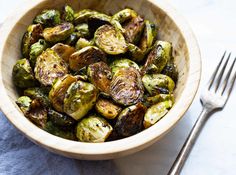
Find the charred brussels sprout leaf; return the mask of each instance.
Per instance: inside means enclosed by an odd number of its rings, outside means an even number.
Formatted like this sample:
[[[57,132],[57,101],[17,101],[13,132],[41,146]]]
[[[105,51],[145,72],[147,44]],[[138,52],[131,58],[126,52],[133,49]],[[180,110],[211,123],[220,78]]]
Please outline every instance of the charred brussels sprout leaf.
[[[133,67],[138,70],[139,70],[139,67],[135,62],[125,58],[121,58],[123,59],[118,59],[114,61],[110,64],[111,69],[113,74],[115,74],[117,70],[119,70],[121,68],[126,68]]]
[[[172,77],[172,80],[176,83],[178,79],[178,74],[177,67],[172,59],[166,64],[166,65],[162,71],[161,73],[166,75],[170,77],[171,79]]]
[[[89,46],[93,46],[94,45],[94,41],[92,40],[90,40],[90,41],[84,38],[79,38],[77,42],[75,48],[76,46],[76,50],[79,50],[85,47]]]
[[[100,142],[104,142],[108,137],[111,133],[113,129],[111,125],[104,119],[96,116],[94,115],[92,115],[84,119],[78,123],[76,131],[76,135],[79,141],[86,142],[95,142],[93,143]]]
[[[62,19],[67,22],[73,22],[74,18],[74,11],[71,6],[67,5],[66,4],[63,8]]]
[[[42,24],[45,27],[49,27],[54,26],[60,24],[61,20],[60,19],[60,12],[57,10],[51,9],[49,10],[43,10],[40,14],[36,16],[33,22],[36,23]]]
[[[163,88],[168,90],[170,94],[174,89],[175,88],[175,84],[173,80],[169,77],[165,75],[161,74],[147,74],[143,76],[142,81],[144,86],[149,93],[149,94],[154,95],[160,93],[160,88]]]
[[[108,119],[113,119],[117,117],[120,112],[121,112],[122,108],[115,104],[110,100],[101,98],[98,99],[100,100],[97,100],[95,108],[96,108],[96,111],[104,117]]]
[[[112,26],[108,25],[103,25],[97,29],[94,35],[95,43],[95,44],[105,52],[108,54],[115,55],[122,54],[126,52],[127,50],[127,44],[126,44],[124,36]]]
[[[25,116],[27,113],[30,109],[30,105],[32,101],[30,98],[31,97],[26,96],[22,96],[17,99],[16,103],[19,107]]]
[[[149,108],[148,109],[146,113],[145,114],[143,124],[145,128],[147,128],[153,125],[154,124],[167,114],[169,108],[171,108],[173,104],[172,101],[163,101],[165,102],[161,102],[154,105]]]
[[[133,44],[129,43],[128,46],[129,52],[131,59],[137,62],[139,62],[143,61],[143,58],[144,60],[146,53],[150,50],[143,51],[137,46]]]
[[[33,71],[28,60],[26,59],[21,59],[17,61],[13,68],[12,75],[13,79],[13,83],[18,87],[23,88],[33,87],[37,84],[33,74]]]
[[[89,27],[87,23],[83,23],[81,24],[77,24],[79,25],[75,26],[75,31],[78,37],[78,38],[83,37],[84,38],[88,38],[90,35]]]
[[[68,63],[69,62],[69,58],[75,51],[74,47],[72,47],[68,45],[60,43],[58,43],[54,45],[51,49],[55,51],[58,55],[60,57],[66,62]]]
[[[70,36],[74,31],[74,27],[73,24],[69,23],[64,23],[60,24],[54,27],[49,28],[45,28],[43,32],[43,36],[46,41],[53,43],[59,42],[64,40]]]
[[[118,134],[123,137],[127,137],[135,134],[141,131],[142,129],[143,120],[146,109],[145,106],[140,103],[137,104],[132,106],[130,106],[128,107],[123,110],[122,111],[119,115],[115,125],[115,129]]]
[[[134,67],[130,67],[128,68],[122,68],[117,71],[116,72],[113,77],[112,82],[111,80],[110,91],[111,97],[112,97],[114,101],[125,106],[131,105],[136,103],[140,101],[142,98],[144,93],[144,89],[142,83],[140,73]]]
[[[51,86],[53,82],[56,78],[64,76],[66,73],[67,75],[68,69],[66,63],[58,56],[56,52],[51,49],[48,49],[42,53],[37,59],[36,64],[34,70],[36,79],[42,84],[45,86]]]
[[[92,83],[101,91],[107,94],[109,94],[110,83],[112,78],[112,75],[110,67],[105,63],[103,62],[96,62],[98,63],[90,64],[88,67],[87,71],[88,77],[91,83]]]
[[[89,65],[93,63],[95,63],[99,61],[106,61],[106,58],[104,53],[98,48],[94,46],[88,46],[72,54],[69,59],[69,65],[72,70],[77,71],[84,67]]]
[[[21,48],[22,54],[24,57],[28,58],[30,50],[31,45],[37,42],[41,36],[43,31],[43,29],[41,25],[39,24],[34,24],[30,25],[27,29],[27,31],[24,35],[22,39]]]
[[[78,81],[71,84],[66,93],[66,95],[64,101],[64,112],[68,114],[68,115],[72,117],[76,120],[78,120],[85,116],[92,108],[95,104],[98,95],[98,91],[94,85],[90,83],[79,81]]]
[[[72,83],[76,81],[76,79],[75,77],[70,75],[71,74],[68,74],[62,77],[57,79],[55,83],[53,85],[49,93],[49,98],[53,106],[57,111],[62,112],[64,111],[64,100],[66,92],[69,87]]]

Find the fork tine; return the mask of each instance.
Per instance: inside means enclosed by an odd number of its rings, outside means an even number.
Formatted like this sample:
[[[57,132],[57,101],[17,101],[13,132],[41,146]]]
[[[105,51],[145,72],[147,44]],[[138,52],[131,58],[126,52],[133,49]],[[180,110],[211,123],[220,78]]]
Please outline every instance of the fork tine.
[[[227,86],[230,76],[234,66],[236,59],[236,58],[235,58],[227,74],[225,78],[222,86],[223,88],[221,94],[222,96]]]
[[[231,53],[229,53],[228,57],[220,72],[220,73],[216,81],[217,85],[216,83],[215,91],[215,93],[218,89],[223,75],[226,67],[228,63],[229,59],[231,55]]]
[[[208,89],[208,91],[211,87],[215,79],[216,75],[223,60],[225,56],[226,52],[227,51],[225,51],[222,57],[215,70],[211,78],[210,79],[209,83],[207,84],[209,84]]]
[[[226,99],[227,97],[226,102],[228,100],[229,96],[231,93],[234,86],[235,81],[236,77],[236,71],[235,71],[233,76],[230,82],[230,83],[226,96],[227,94]],[[235,59],[236,59],[236,58],[235,57]],[[235,60],[234,59],[234,61],[235,61]]]

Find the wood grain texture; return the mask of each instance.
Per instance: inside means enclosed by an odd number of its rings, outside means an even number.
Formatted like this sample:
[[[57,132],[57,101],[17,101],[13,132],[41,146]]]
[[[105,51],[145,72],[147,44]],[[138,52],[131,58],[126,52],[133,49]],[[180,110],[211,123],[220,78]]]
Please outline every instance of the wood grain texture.
[[[96,160],[116,158],[139,151],[152,144],[162,137],[166,133],[180,120],[190,105],[195,95],[199,84],[201,72],[201,61],[198,46],[192,31],[179,14],[171,7],[162,0],[98,0],[82,0],[78,1],[72,0],[36,0],[29,1],[8,18],[2,27],[0,33],[3,34],[0,39],[0,94],[1,98],[0,107],[10,122],[26,136],[35,143],[53,152],[69,157],[81,159],[91,159]],[[42,9],[49,8],[56,8],[61,9],[65,3],[72,5],[77,10],[87,8],[93,9],[110,14],[112,14],[126,7],[131,7],[147,19],[155,22],[159,27],[159,39],[172,42],[174,50],[175,61],[179,71],[179,78],[176,90],[175,89],[176,102],[174,106],[166,116],[155,125],[133,136],[123,139],[115,141],[103,143],[84,143],[66,140],[52,135],[38,128],[27,119],[23,115],[15,104],[18,95],[11,78],[12,68],[17,59],[21,58],[20,49],[20,45],[21,39],[27,27],[32,21],[35,15],[39,13]]]

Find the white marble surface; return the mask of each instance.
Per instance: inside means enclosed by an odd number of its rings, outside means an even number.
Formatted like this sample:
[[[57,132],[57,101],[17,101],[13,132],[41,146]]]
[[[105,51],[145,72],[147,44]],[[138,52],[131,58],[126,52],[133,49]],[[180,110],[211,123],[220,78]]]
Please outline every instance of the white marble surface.
[[[232,51],[234,56],[236,56],[236,40],[235,36],[236,26],[236,1],[234,0],[176,0],[169,0],[169,3],[177,9],[187,20],[194,32],[199,43],[202,56],[202,62],[203,68],[202,79],[199,91],[203,88],[206,81],[208,79],[221,55],[225,49]],[[235,87],[229,101],[224,110],[216,113],[209,119],[198,139],[182,171],[181,175],[232,175],[236,174],[236,141],[235,137],[236,129],[236,109],[234,105],[236,104],[236,90]],[[199,99],[199,92],[189,110],[175,128],[157,143],[146,149],[140,152],[117,160],[109,161],[109,172],[103,173],[101,169],[93,162],[80,161],[80,168],[88,167],[93,168],[95,173],[97,168],[101,174],[144,175],[165,175],[168,171],[197,117],[201,110],[201,105]],[[0,24],[5,19],[8,14],[21,4],[22,0],[0,0]],[[89,171],[84,171],[89,174]]]

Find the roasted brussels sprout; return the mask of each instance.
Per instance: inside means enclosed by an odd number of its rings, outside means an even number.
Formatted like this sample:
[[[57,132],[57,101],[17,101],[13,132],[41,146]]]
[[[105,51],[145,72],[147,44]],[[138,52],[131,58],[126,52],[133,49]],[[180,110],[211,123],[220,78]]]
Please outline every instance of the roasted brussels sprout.
[[[120,112],[121,112],[122,108],[115,104],[110,100],[103,98],[99,98],[96,103],[95,107],[97,112],[103,116],[104,117],[108,119],[113,119],[117,117]]]
[[[166,41],[157,41],[154,47],[147,57],[147,59],[143,67],[142,73],[144,74],[147,73],[160,73],[166,65],[168,61],[169,61],[172,56],[172,48],[171,43],[170,43]]]
[[[93,143],[100,142],[104,142],[108,137],[111,133],[113,129],[111,125],[104,119],[95,115],[88,116],[90,117],[85,118],[78,123],[76,131],[76,135],[79,141],[86,142],[95,142]]]
[[[51,86],[53,82],[56,78],[64,76],[66,73],[67,75],[68,69],[67,64],[59,57],[55,51],[49,48],[41,54],[37,59],[36,64],[34,70],[35,74],[35,78],[42,84],[45,86]]]
[[[161,119],[167,113],[169,108],[171,108],[173,104],[172,101],[163,101],[165,102],[161,102],[154,105],[149,108],[148,109],[146,113],[145,114],[143,124],[145,128],[147,128],[151,126]]]
[[[145,98],[146,103],[149,103],[151,105],[156,104],[160,102],[167,101],[172,101],[173,104],[174,102],[174,95],[172,94],[156,94],[158,95],[150,96]]]
[[[115,74],[117,70],[119,70],[121,68],[126,68],[133,67],[138,70],[140,70],[139,67],[135,62],[125,58],[120,58],[122,59],[118,59],[114,61],[110,64],[111,69],[113,74]]]
[[[98,91],[96,88],[93,84],[81,81],[78,81],[71,84],[66,93],[64,100],[64,112],[76,120],[78,120],[85,116],[92,108],[95,104],[98,95]]]
[[[74,47],[72,47],[68,45],[60,43],[58,43],[54,45],[51,49],[55,51],[58,55],[60,57],[66,62],[68,63],[69,62],[69,58],[75,51]]]
[[[149,93],[151,95],[155,95],[159,93],[159,88],[163,88],[168,90],[170,94],[174,89],[175,88],[175,84],[173,80],[169,77],[165,75],[161,74],[146,74],[142,77],[142,81],[144,86]]]
[[[60,16],[60,12],[57,10],[52,9],[48,10],[44,10],[38,15],[37,15],[33,21],[35,23],[41,24],[45,27],[49,27],[57,25],[61,23]]]
[[[162,71],[161,73],[166,75],[170,77],[171,79],[172,77],[172,80],[176,83],[178,79],[178,74],[177,67],[174,62],[173,57],[166,65]]]
[[[26,59],[21,59],[17,61],[13,68],[12,75],[13,79],[13,83],[18,87],[23,88],[33,87],[37,84],[33,74],[33,71],[28,60]]]
[[[76,42],[78,41],[78,37],[76,32],[73,32],[65,41],[64,43],[71,46],[75,46]]]
[[[112,77],[111,69],[110,68],[106,63],[102,62],[96,62],[98,63],[90,64],[88,67],[87,71],[88,77],[91,83],[92,83],[101,91],[107,94],[109,94],[109,90]]]
[[[31,44],[30,50],[29,57],[30,55],[29,59],[31,66],[34,67],[36,62],[37,57],[45,50],[48,48],[48,45],[45,40],[41,39],[40,38],[38,42],[37,42],[32,45]]]
[[[43,32],[43,36],[46,41],[53,43],[59,42],[64,40],[70,36],[74,31],[74,27],[73,24],[69,23],[65,22],[67,23],[63,23],[58,25],[54,27],[49,28],[45,28]]]
[[[137,62],[142,62],[145,57],[145,56],[148,51],[149,50],[143,51],[137,46],[133,44],[129,43],[128,46],[128,48],[130,56],[131,59]]]
[[[77,42],[75,48],[76,46],[76,50],[79,50],[85,47],[89,46],[93,46],[94,44],[94,40],[90,40],[90,41],[84,38],[79,38]]]
[[[142,99],[144,93],[144,89],[142,83],[140,74],[138,70],[137,71],[134,67],[131,67],[127,68],[122,68],[117,71],[116,72],[113,76],[110,87],[110,94],[114,101],[125,106],[128,106],[134,104],[138,102]]]
[[[75,31],[78,37],[78,38],[83,37],[84,38],[88,38],[90,35],[89,27],[87,23],[83,23],[81,24],[77,24],[79,25],[75,26]]]
[[[113,26],[107,25],[103,25],[97,29],[94,35],[95,44],[105,52],[108,54],[115,55],[121,54],[126,52],[128,48],[127,47],[127,43],[126,45],[125,39],[121,32],[117,31]]]
[[[69,116],[58,112],[52,109],[49,109],[48,112],[48,116],[50,121],[54,124],[58,126],[64,127],[68,127],[73,126],[76,122],[76,120],[75,120]]]
[[[71,69],[75,71],[79,71],[82,68],[89,65],[90,64],[95,63],[99,61],[106,61],[106,58],[104,53],[98,48],[94,46],[88,46],[72,54],[69,59],[69,65]]]
[[[62,19],[67,22],[73,22],[74,18],[74,11],[71,6],[67,5],[66,4],[63,8]]]
[[[30,25],[27,29],[27,31],[24,35],[22,39],[21,48],[22,55],[26,58],[28,58],[30,50],[31,45],[37,42],[42,35],[43,30],[42,25],[38,24],[34,24]]]
[[[123,137],[127,137],[136,134],[136,133],[141,131],[143,126],[143,120],[146,109],[146,107],[140,103],[138,103],[138,104],[130,106],[121,111],[121,112],[119,115],[114,128],[119,135]]]
[[[55,83],[53,85],[49,93],[49,98],[53,106],[56,110],[60,112],[64,112],[64,100],[66,92],[70,85],[77,80],[76,77],[73,76],[69,74],[66,74],[66,75],[62,77],[57,79]]]
[[[16,103],[23,113],[25,116],[27,114],[30,109],[30,106],[32,101],[30,97],[26,96],[22,96],[18,98],[16,102]]]

